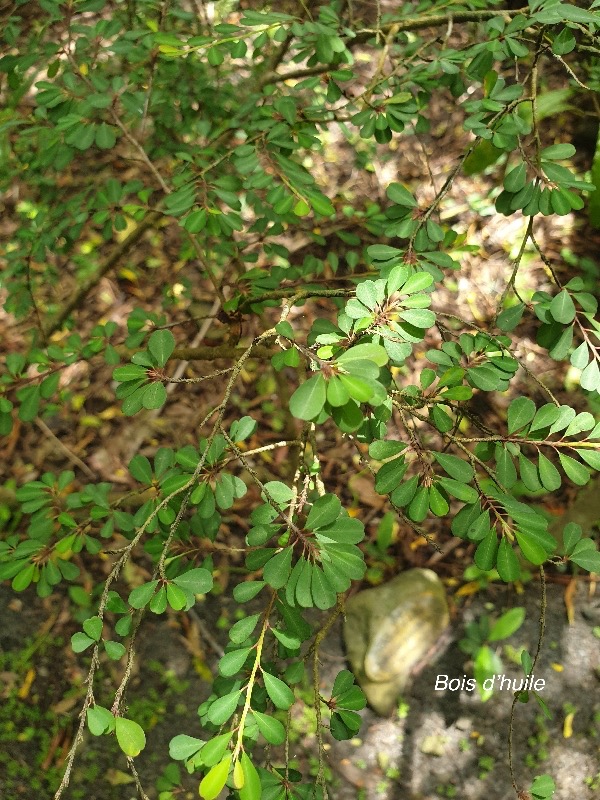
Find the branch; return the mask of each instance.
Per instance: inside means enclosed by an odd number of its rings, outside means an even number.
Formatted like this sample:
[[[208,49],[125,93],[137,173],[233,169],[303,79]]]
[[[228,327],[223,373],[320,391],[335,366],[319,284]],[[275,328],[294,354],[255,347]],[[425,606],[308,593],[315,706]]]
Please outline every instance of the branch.
[[[240,303],[236,311],[246,313],[250,311],[252,305],[272,300],[291,298],[291,305],[301,300],[316,297],[353,297],[355,293],[355,286],[351,289],[342,288],[334,289],[324,289],[318,288],[298,289],[298,287],[289,287],[281,289],[269,291],[259,295],[251,296],[245,296]],[[349,279],[354,276],[348,276]]]
[[[209,346],[187,347],[180,347],[175,349],[173,353],[173,358],[180,359],[202,361],[211,361],[221,359],[238,359],[246,352],[247,348],[242,346],[219,345],[214,347]],[[277,350],[264,346],[254,346],[250,357],[263,358],[270,358]]]
[[[419,30],[434,27],[447,26],[450,22],[455,23],[480,22],[502,16],[510,19],[520,14],[527,14],[530,10],[527,6],[516,10],[508,9],[463,11],[458,11],[419,17],[410,17],[403,20],[391,21],[377,29],[366,29],[358,31],[354,37],[346,39],[347,45],[353,47],[358,44],[362,44],[379,35],[385,36],[394,30],[397,33]],[[261,87],[268,84],[326,72],[332,69],[338,69],[344,65],[330,63],[283,73],[272,71],[262,76],[260,83]]]
[[[419,17],[412,17],[402,20],[391,21],[377,29],[365,29],[357,32],[355,37],[351,40],[351,44],[363,43],[378,35],[385,35],[395,28],[397,32],[412,31],[432,27],[447,26],[450,22],[455,23],[480,22],[502,16],[510,19],[520,14],[527,14],[531,11],[528,6],[516,10],[506,9],[458,11]]]

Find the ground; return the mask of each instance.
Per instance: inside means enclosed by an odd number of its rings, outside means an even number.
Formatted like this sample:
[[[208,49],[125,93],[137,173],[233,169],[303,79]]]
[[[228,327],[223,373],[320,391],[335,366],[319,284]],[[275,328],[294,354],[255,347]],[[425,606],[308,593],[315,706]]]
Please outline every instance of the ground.
[[[339,800],[433,800],[457,797],[467,800],[509,800],[513,795],[506,757],[512,692],[498,691],[484,704],[475,691],[434,691],[439,674],[458,680],[470,675],[467,657],[458,647],[466,622],[484,613],[496,614],[508,607],[523,605],[528,610],[524,626],[499,648],[505,676],[520,679],[515,655],[523,646],[533,653],[538,639],[539,586],[533,581],[519,597],[497,587],[456,609],[451,641],[437,662],[425,668],[399,702],[399,711],[386,720],[365,709],[360,736],[348,742],[326,741],[331,796]],[[0,697],[0,737],[3,766],[0,787],[3,800],[29,798],[33,789],[40,800],[50,800],[57,786],[83,695],[84,658],[69,656],[68,635],[72,625],[64,611],[66,601],[43,602],[28,593],[18,599],[3,587],[0,593]],[[581,581],[574,603],[574,623],[567,623],[563,586],[549,584],[544,645],[535,675],[546,682],[541,694],[553,716],[548,720],[534,700],[516,706],[513,747],[518,785],[525,786],[538,774],[549,773],[557,784],[556,800],[592,800],[600,790],[600,613],[588,596],[589,584]],[[201,736],[196,708],[208,694],[210,671],[215,669],[218,654],[195,646],[194,618],[174,614],[169,620],[147,619],[141,634],[138,655],[139,667],[127,699],[130,715],[142,723],[148,734],[148,746],[135,762],[149,798],[168,787],[163,771],[169,766],[168,743],[178,733]],[[127,765],[114,740],[86,735],[66,797],[105,800],[137,796]],[[317,769],[313,714],[300,700],[293,710],[291,757],[305,769]],[[322,677],[324,689],[345,665],[340,624],[335,624],[322,650]],[[223,644],[227,641],[219,623],[228,612],[210,601],[198,605],[197,611]],[[183,773],[184,797],[197,797],[197,780]],[[104,685],[110,698],[110,676],[105,674]]]

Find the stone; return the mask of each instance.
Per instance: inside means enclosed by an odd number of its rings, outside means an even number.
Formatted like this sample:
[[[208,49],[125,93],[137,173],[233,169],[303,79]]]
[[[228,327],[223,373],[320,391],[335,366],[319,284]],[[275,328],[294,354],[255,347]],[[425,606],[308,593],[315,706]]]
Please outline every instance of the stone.
[[[393,710],[400,694],[404,691],[414,673],[433,650],[450,622],[444,586],[435,573],[427,569],[411,569],[397,576],[386,584],[359,592],[347,602],[344,629],[344,638],[347,656],[352,670],[370,705],[379,715],[386,716]]]

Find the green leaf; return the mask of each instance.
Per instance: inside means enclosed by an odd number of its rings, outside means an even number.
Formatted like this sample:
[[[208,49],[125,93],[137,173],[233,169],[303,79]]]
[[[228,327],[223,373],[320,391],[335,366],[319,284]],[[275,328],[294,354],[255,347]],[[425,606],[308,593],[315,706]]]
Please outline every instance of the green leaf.
[[[128,468],[131,475],[135,480],[147,485],[151,485],[153,478],[152,468],[149,460],[145,456],[137,455],[129,462]]]
[[[341,670],[336,677],[332,689],[332,696],[335,697],[348,691],[354,684],[355,679],[353,673],[348,670]]]
[[[105,123],[101,123],[96,130],[95,141],[97,146],[102,149],[111,149],[116,144],[116,134],[114,128]]]
[[[489,533],[480,542],[474,555],[474,560],[477,567],[483,571],[488,571],[494,568],[496,564],[496,557],[499,545],[497,535],[495,529],[491,529]]]
[[[285,631],[280,630],[276,628],[272,628],[271,631],[274,637],[286,648],[293,651],[298,650],[302,643],[300,639],[296,636],[292,635]]]
[[[553,299],[549,307],[549,310],[553,318],[558,322],[565,324],[569,324],[575,319],[576,313],[575,306],[569,293],[566,289],[562,289]]]
[[[82,623],[83,631],[96,642],[100,640],[102,633],[103,623],[99,616],[95,616],[87,619]]]
[[[322,373],[311,377],[297,388],[290,399],[289,406],[291,412],[296,418],[304,420],[311,420],[318,416],[321,412],[326,401],[326,383]]]
[[[512,545],[508,541],[504,535],[498,547],[496,566],[497,570],[500,577],[504,582],[509,583],[517,580],[520,576],[521,571],[518,558],[513,549]]]
[[[230,428],[230,437],[234,443],[238,443],[246,440],[257,430],[257,424],[256,420],[249,416],[245,416],[237,420],[233,421]]]
[[[588,412],[581,412],[574,417],[570,422],[565,432],[565,436],[572,436],[579,433],[593,429],[595,424],[595,420],[592,414]]]
[[[449,505],[447,501],[434,484],[429,489],[429,506],[431,511],[435,516],[442,517],[449,513]]]
[[[576,149],[572,144],[566,143],[560,143],[544,148],[540,153],[540,157],[545,160],[561,160],[571,158],[576,153]]]
[[[581,458],[581,459],[595,470],[600,472],[600,452],[593,450],[584,449],[576,448],[575,451]]]
[[[592,360],[582,372],[580,378],[580,386],[587,391],[600,391],[600,369],[596,360]]]
[[[262,674],[266,691],[275,706],[280,709],[287,710],[293,704],[295,699],[292,690],[282,680],[263,670]]]
[[[522,318],[525,308],[525,304],[520,303],[502,311],[497,320],[497,324],[501,331],[511,331],[518,325]]]
[[[82,652],[94,644],[95,644],[95,640],[91,638],[84,633],[80,632],[76,632],[71,638],[71,644],[72,650],[76,653]]]
[[[94,142],[95,138],[96,126],[92,124],[88,125],[79,124],[73,127],[70,134],[65,137],[65,141],[79,150],[83,151],[89,149]]]
[[[352,362],[357,361],[371,361],[379,367],[381,367],[388,363],[388,356],[386,350],[380,345],[369,343],[353,346],[346,351],[338,358],[337,363],[342,366],[350,372],[352,371],[351,366]]]
[[[360,378],[350,374],[340,374],[337,378],[348,396],[360,403],[369,401],[372,397],[374,393],[373,387],[368,383]]]
[[[329,526],[321,528],[316,531],[316,537],[318,541],[323,543],[346,544],[358,544],[364,537],[364,525],[360,520],[342,515],[333,522]]]
[[[311,588],[311,594],[315,606],[321,610],[326,610],[333,607],[336,604],[337,596],[336,592],[325,575],[323,570],[317,565],[313,565],[312,569]]]
[[[234,600],[238,603],[244,603],[254,598],[261,590],[265,586],[265,581],[248,581],[237,584],[234,588],[233,593]]]
[[[311,210],[310,206],[308,204],[305,200],[301,199],[294,205],[293,211],[296,216],[300,217],[304,217],[309,215]]]
[[[434,282],[434,278],[430,273],[423,271],[414,274],[408,278],[406,282],[402,287],[402,294],[406,294],[409,295],[427,289]]]
[[[313,505],[306,520],[306,526],[310,531],[329,525],[337,519],[341,512],[341,502],[335,495],[327,494],[318,498]]]
[[[520,628],[525,618],[526,612],[525,607],[514,607],[503,614],[492,627],[487,638],[488,642],[492,642],[510,637],[514,633]]]
[[[169,583],[166,588],[166,594],[168,605],[174,610],[183,610],[187,605],[187,595],[185,591],[172,583]]]
[[[549,433],[554,433],[567,427],[576,416],[575,410],[566,405],[561,405],[559,411],[559,415],[555,422],[550,426]]]
[[[548,427],[555,423],[560,415],[560,408],[552,403],[548,403],[539,408],[530,426],[529,433]]]
[[[540,490],[542,486],[539,480],[538,471],[536,466],[531,461],[524,457],[522,453],[519,453],[519,467],[521,480],[528,491],[535,492]]]
[[[540,480],[543,486],[547,491],[552,492],[556,491],[561,486],[562,480],[559,472],[549,459],[540,452],[539,454],[538,469]]]
[[[504,189],[509,192],[516,193],[525,187],[527,179],[527,172],[526,165],[522,162],[521,162],[509,172],[504,179]]]
[[[507,415],[508,423],[508,433],[512,434],[526,426],[534,418],[536,411],[535,403],[528,397],[521,396],[514,399],[509,406]]]
[[[450,478],[440,477],[439,482],[448,493],[459,500],[469,504],[477,502],[479,496],[477,491],[472,487]],[[392,495],[392,500],[394,499]]]
[[[530,787],[530,791],[536,800],[545,800],[553,795],[556,789],[555,784],[551,776],[547,775],[536,776]]]
[[[211,705],[207,715],[209,721],[215,725],[220,726],[224,724],[234,713],[239,701],[241,690],[237,690],[216,699]]]
[[[511,455],[506,447],[498,443],[495,449],[495,455],[497,468],[496,473],[500,482],[509,490],[517,482],[517,472]]]
[[[489,365],[484,365],[467,369],[467,378],[472,385],[484,391],[495,391],[499,388],[500,377],[497,371]]]
[[[97,705],[88,707],[86,715],[88,727],[93,736],[99,736],[114,730],[115,726],[115,718],[111,712],[107,709]]]
[[[369,453],[370,457],[378,461],[382,461],[395,456],[407,448],[405,443],[391,440],[375,440],[369,444]]]
[[[521,664],[525,675],[528,676],[531,672],[533,664],[530,654],[527,650],[521,650]]]
[[[297,604],[305,608],[309,608],[313,606],[313,602],[311,590],[312,574],[313,565],[305,558],[301,558],[298,563],[300,564],[298,577],[296,582],[295,597]]]
[[[391,183],[388,187],[386,193],[389,199],[394,203],[407,208],[413,208],[417,207],[417,202],[411,192],[405,188],[401,183]]]
[[[221,473],[218,477],[216,481],[214,494],[217,505],[222,509],[228,509],[232,507],[234,500],[234,494],[232,477],[226,473]]]
[[[207,570],[203,568],[195,568],[180,575],[173,579],[173,583],[185,590],[195,595],[208,593],[213,588],[213,579],[211,573]]]
[[[223,789],[228,778],[233,754],[229,753],[219,763],[212,767],[200,783],[199,790],[200,797],[204,800],[215,800]]]
[[[267,497],[282,508],[286,507],[288,503],[292,500],[293,492],[291,488],[281,481],[268,481],[263,487],[265,491],[262,496],[265,498]]]
[[[427,309],[417,309],[411,309],[401,310],[398,314],[399,317],[410,325],[423,329],[427,329],[434,325],[436,318],[434,312]]]
[[[281,722],[272,717],[251,708],[252,714],[256,722],[258,729],[267,742],[273,745],[281,745],[285,740],[285,729]]]
[[[135,389],[132,394],[128,395],[124,400],[122,406],[122,411],[125,416],[132,416],[140,411],[143,406],[143,399],[145,391],[147,387],[143,385]]]
[[[142,396],[142,406],[147,409],[158,409],[166,402],[168,395],[165,387],[162,383],[154,382],[144,388]]]
[[[239,792],[240,800],[261,800],[262,788],[260,778],[257,770],[247,754],[244,751],[241,756],[241,762],[243,777],[243,785]]]
[[[186,760],[194,756],[198,753],[205,743],[204,741],[184,734],[180,734],[171,739],[169,745],[169,754],[172,759],[177,760]]]
[[[466,528],[466,536],[472,541],[480,541],[486,537],[489,533],[491,528],[490,517],[490,513],[486,510],[472,521]],[[478,506],[474,506],[474,509],[478,510]]]
[[[374,281],[366,280],[356,286],[356,297],[364,307],[370,311],[376,308],[377,304],[383,300],[385,296],[383,288],[384,284],[383,281],[379,281],[380,286]]]
[[[407,514],[410,519],[418,523],[422,522],[426,517],[429,511],[429,488],[421,485],[417,490],[413,499],[408,507]]]
[[[430,412],[433,423],[439,432],[445,433],[451,430],[454,424],[452,418],[442,409],[440,405],[436,405],[431,408]]]
[[[148,350],[153,357],[158,367],[164,367],[173,352],[175,348],[175,338],[170,330],[156,330],[150,336],[148,342]]]
[[[134,721],[118,716],[115,720],[115,731],[117,740],[121,749],[128,757],[133,758],[137,756],[144,749],[146,742],[145,733],[139,724]]]
[[[109,640],[104,642],[104,647],[107,654],[110,659],[116,661],[122,658],[122,656],[126,653],[126,649],[123,644]]]
[[[340,378],[334,375],[329,380],[327,383],[327,402],[334,407],[340,407],[345,405],[351,397]]]
[[[335,214],[335,208],[329,199],[320,192],[312,190],[307,190],[306,193],[309,201],[314,211],[323,216],[329,217]]]
[[[568,555],[572,551],[575,545],[582,537],[582,531],[581,526],[575,523],[569,523],[564,527],[562,536],[564,548],[564,552]]]
[[[242,668],[253,648],[251,647],[248,647],[239,649],[226,653],[220,658],[218,666],[220,674],[226,677],[230,677],[238,673]]]
[[[151,599],[149,605],[150,610],[157,615],[164,613],[167,607],[167,589],[165,586],[161,586]]]
[[[293,550],[293,546],[288,546],[275,555],[267,561],[263,568],[263,579],[274,589],[281,589],[287,582],[290,575]]]
[[[202,761],[206,766],[211,767],[220,762],[225,754],[234,732],[230,731],[214,737],[203,745],[200,755]]]
[[[203,230],[206,226],[208,216],[206,209],[202,208],[190,212],[180,223],[190,234],[196,234]]]
[[[158,584],[158,580],[154,580],[135,588],[130,594],[128,600],[130,606],[137,609],[145,607],[150,601]]]
[[[534,565],[539,565],[545,562],[549,554],[542,544],[533,536],[531,532],[517,531],[516,534],[517,541],[524,557]]]
[[[127,364],[127,365],[114,369],[112,375],[113,379],[120,382],[133,381],[146,378],[147,376],[147,370],[145,367],[133,364]]]
[[[257,613],[237,621],[231,628],[229,632],[229,639],[236,644],[240,644],[246,640],[253,632],[260,618],[261,614]]]
[[[435,458],[449,476],[454,479],[462,483],[469,483],[474,478],[474,471],[471,465],[464,460],[456,456],[442,453],[436,453]]]
[[[18,390],[16,394],[20,403],[18,413],[19,419],[25,422],[31,422],[38,414],[40,402],[40,391],[38,386],[29,386]]]
[[[576,544],[569,557],[570,560],[587,571],[600,574],[600,553],[596,550],[596,546],[592,540],[588,539],[580,539]]]
[[[577,485],[582,486],[588,483],[590,476],[589,470],[579,462],[564,453],[559,452],[559,459],[562,467],[565,473],[570,480]]]

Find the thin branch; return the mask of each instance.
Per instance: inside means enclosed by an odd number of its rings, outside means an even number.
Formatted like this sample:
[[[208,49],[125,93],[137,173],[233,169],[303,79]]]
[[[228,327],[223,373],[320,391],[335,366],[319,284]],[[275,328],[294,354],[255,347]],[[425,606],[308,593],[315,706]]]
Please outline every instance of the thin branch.
[[[69,461],[74,465],[80,468],[89,479],[94,480],[97,478],[94,472],[57,437],[43,420],[38,417],[35,422],[42,432],[49,438],[50,438],[57,448],[62,451]]]

